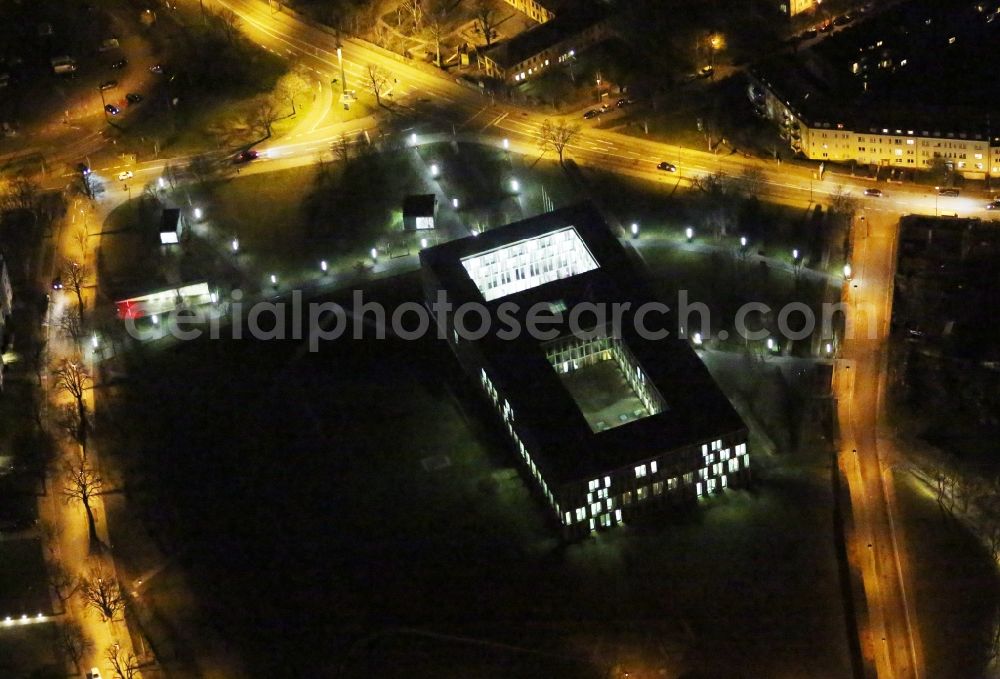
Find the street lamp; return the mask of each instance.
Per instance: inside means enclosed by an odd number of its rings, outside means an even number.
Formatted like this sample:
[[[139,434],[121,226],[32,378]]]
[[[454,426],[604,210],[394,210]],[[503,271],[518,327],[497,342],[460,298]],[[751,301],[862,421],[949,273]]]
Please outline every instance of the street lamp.
[[[410,136],[410,140],[411,144],[416,145],[417,143],[417,136],[416,132],[412,132]]]
[[[328,271],[328,264],[326,260],[321,260],[320,265],[321,272],[322,271],[325,275]]]
[[[748,242],[746,237],[741,235],[740,240],[740,245],[743,249],[744,248],[746,247]]]
[[[777,351],[777,345],[773,338],[768,337],[766,341],[766,346],[769,351]]]
[[[201,208],[196,207],[195,209],[194,207],[194,218],[197,220],[201,220],[202,216],[202,212]]]
[[[457,197],[453,197],[452,200],[452,204],[454,209],[457,209],[459,206],[459,200]]]
[[[504,149],[505,150],[509,150],[509,139],[505,137],[502,141],[502,145]]]
[[[420,241],[420,245],[421,249],[425,249],[427,247],[428,243],[428,242],[426,238],[421,238]]]
[[[639,232],[639,226],[637,223],[633,222],[630,227],[631,234],[633,238],[638,238]]]
[[[688,226],[685,230],[685,235],[688,242],[690,242],[693,240],[694,232],[693,228]]]
[[[430,168],[431,173],[433,178],[437,178],[439,173],[439,168],[437,164],[432,164]]]
[[[237,238],[233,238],[231,242],[231,246],[232,250],[234,253],[238,253],[240,246],[239,239]]]
[[[696,346],[700,346],[703,344],[703,340],[702,336],[699,332],[695,332],[693,336],[693,342]]]
[[[512,191],[516,193],[519,191],[519,183],[517,179],[516,178],[512,178],[510,182],[511,188]]]
[[[852,276],[852,268],[849,263],[845,263],[843,270],[843,274],[845,279],[850,280]]]
[[[374,264],[377,262],[377,248],[373,247],[370,251],[370,254]]]
[[[799,258],[799,253],[798,249],[793,249],[792,252],[793,261],[797,261]]]
[[[270,281],[272,285],[276,288],[277,288],[278,283],[278,279],[276,275],[271,273],[270,277]]]
[[[165,186],[165,182],[163,178],[159,176],[158,181],[158,187],[162,190]]]

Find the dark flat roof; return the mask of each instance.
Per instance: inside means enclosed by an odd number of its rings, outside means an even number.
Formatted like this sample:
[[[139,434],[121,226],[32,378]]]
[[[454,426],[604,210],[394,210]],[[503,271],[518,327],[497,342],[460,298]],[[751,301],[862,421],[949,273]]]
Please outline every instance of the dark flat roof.
[[[624,246],[612,233],[598,210],[588,201],[487,232],[479,236],[452,241],[421,252],[421,263],[435,275],[454,306],[467,302],[484,303],[496,320],[498,306],[514,301],[519,307],[513,315],[523,325],[530,307],[536,303],[563,301],[567,309],[562,322],[552,326],[568,337],[568,313],[580,303],[628,303],[633,306],[623,316],[621,338],[667,404],[663,412],[601,432],[593,432],[548,359],[540,341],[524,332],[511,341],[489,335],[478,342],[496,387],[509,400],[517,423],[530,429],[541,449],[529,451],[549,484],[589,478],[643,459],[747,429],[688,342],[671,336],[661,340],[644,339],[635,331],[632,314],[640,304],[651,299]],[[486,303],[461,263],[462,258],[568,226],[573,225],[598,263],[598,269],[545,284]],[[648,325],[655,326],[658,313],[650,313]],[[667,329],[677,323],[662,322]]]
[[[409,195],[404,198],[403,205],[403,212],[404,216],[433,216],[437,199],[434,194],[419,194],[417,195]]]
[[[604,7],[593,2],[579,2],[562,7],[556,17],[519,34],[511,39],[494,44],[487,49],[486,54],[502,67],[507,68],[513,66],[559,42],[580,32],[607,17],[608,13]]]
[[[180,217],[180,210],[175,208],[162,209],[161,217],[160,232],[176,232]]]

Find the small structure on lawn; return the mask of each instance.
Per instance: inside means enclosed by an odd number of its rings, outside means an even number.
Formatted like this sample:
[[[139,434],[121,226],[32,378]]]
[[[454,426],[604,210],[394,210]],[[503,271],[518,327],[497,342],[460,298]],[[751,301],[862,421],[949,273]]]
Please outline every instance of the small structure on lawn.
[[[182,232],[182,223],[180,210],[175,208],[169,208],[162,211],[159,233],[160,243],[165,245],[179,243]]]
[[[437,195],[432,194],[409,195],[403,201],[403,218],[404,230],[410,231],[431,229],[435,228],[435,221],[438,205]]]

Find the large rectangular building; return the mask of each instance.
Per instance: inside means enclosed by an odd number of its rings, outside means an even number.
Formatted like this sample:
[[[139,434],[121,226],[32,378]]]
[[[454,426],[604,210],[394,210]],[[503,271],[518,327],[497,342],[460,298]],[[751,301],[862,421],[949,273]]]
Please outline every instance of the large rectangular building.
[[[686,339],[657,337],[657,329],[668,327],[668,318],[644,310],[647,298],[628,253],[592,204],[582,203],[421,252],[424,294],[460,363],[492,405],[526,471],[568,536],[616,526],[647,509],[695,501],[749,480],[748,430]],[[471,334],[460,330],[470,317],[490,320],[490,332]],[[543,316],[545,333],[529,333],[525,326]],[[522,332],[506,332],[514,321]],[[438,304],[443,294],[452,308]]]

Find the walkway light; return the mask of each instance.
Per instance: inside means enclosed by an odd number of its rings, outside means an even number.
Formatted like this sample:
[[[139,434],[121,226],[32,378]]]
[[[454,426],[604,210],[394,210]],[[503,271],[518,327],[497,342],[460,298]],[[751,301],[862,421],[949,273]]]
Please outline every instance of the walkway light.
[[[231,242],[231,247],[233,252],[236,253],[239,251],[240,246],[239,239],[237,238],[233,238]]]
[[[511,188],[513,192],[517,193],[519,190],[519,183],[517,179],[516,178],[512,178],[510,182]]]
[[[428,243],[428,242],[426,238],[421,238],[420,241],[420,245],[421,249],[425,249],[427,247]]]
[[[99,341],[97,336],[96,333],[92,335],[91,342],[93,348],[96,349],[98,348]]]
[[[452,205],[455,210],[459,207],[459,200],[457,197],[453,197],[452,200]]]
[[[794,249],[793,248],[792,253],[793,260],[797,261],[799,258],[799,253],[798,249]]]
[[[203,215],[201,208],[195,206],[194,211],[194,218],[199,221],[202,217],[202,213]]]
[[[328,262],[325,260],[321,260],[320,264],[320,268],[323,273],[327,273],[328,271]]]
[[[509,150],[509,139],[505,137],[502,141],[502,145],[504,149],[505,150]]]
[[[776,351],[777,347],[777,346],[773,338],[769,337],[766,342],[767,349],[771,351]]]
[[[825,345],[825,350],[828,355],[833,353],[832,352],[833,348],[832,349],[832,344],[828,341]]]
[[[689,242],[693,240],[694,232],[693,228],[688,226],[685,230],[685,234],[686,238]]]
[[[639,226],[637,223],[633,222],[630,228],[631,234],[633,238],[638,238],[639,234]]]
[[[745,236],[741,236],[740,239],[740,243],[741,247],[746,247],[748,242],[747,238]]]
[[[158,181],[158,187],[162,190],[165,186],[165,182],[163,178],[159,176]]]
[[[278,280],[276,275],[271,273],[270,277],[270,281],[272,285],[277,286]]]
[[[695,332],[693,336],[693,342],[696,346],[700,346],[703,344],[703,340],[702,336],[699,332]]]
[[[845,263],[843,270],[843,274],[845,279],[850,280],[852,276],[852,269],[850,263]]]
[[[373,262],[377,261],[377,248],[373,247],[370,251],[371,259],[372,257]]]
[[[412,132],[414,133],[411,133],[410,138],[411,144],[416,145],[417,143],[417,136],[416,132]]]

